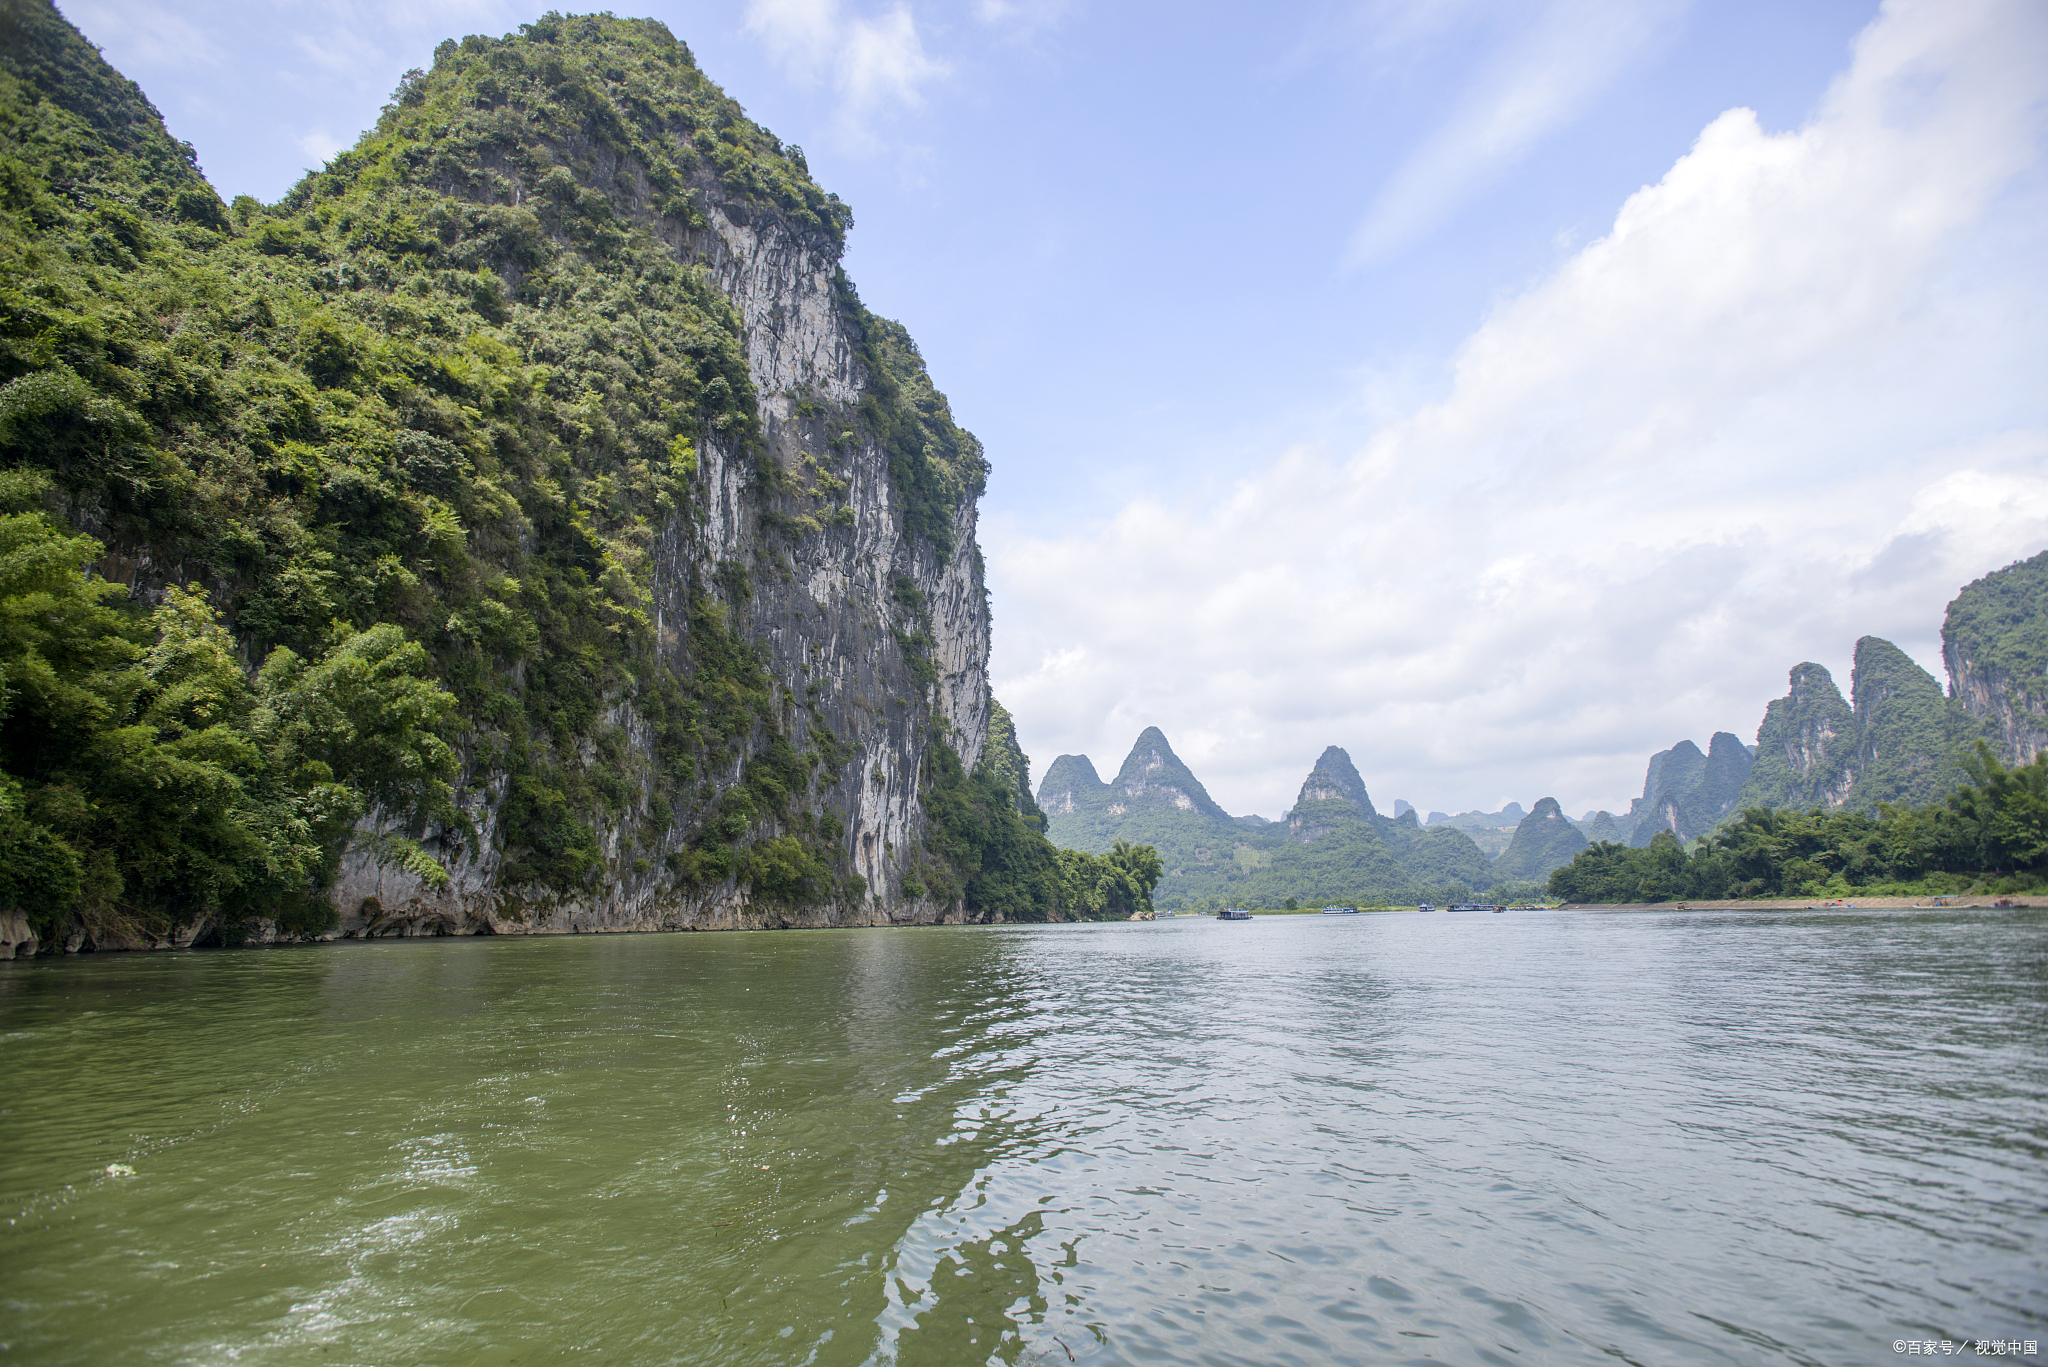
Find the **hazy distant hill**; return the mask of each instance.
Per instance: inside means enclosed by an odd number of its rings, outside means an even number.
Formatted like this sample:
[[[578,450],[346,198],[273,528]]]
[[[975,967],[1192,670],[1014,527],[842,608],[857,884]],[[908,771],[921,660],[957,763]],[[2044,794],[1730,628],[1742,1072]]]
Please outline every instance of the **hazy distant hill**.
[[[1733,810],[1753,762],[1750,750],[1733,734],[1718,731],[1711,737],[1709,751],[1703,754],[1689,739],[1651,757],[1647,770],[1643,795],[1632,802],[1630,812],[1618,822],[1628,830],[1628,844],[1645,848],[1659,831],[1671,831],[1684,843],[1710,831]]]
[[[1168,870],[1155,899],[1163,907],[1206,901],[1279,905],[1291,897],[1304,904],[1472,896],[1497,883],[1487,856],[1461,831],[1448,826],[1423,829],[1410,808],[1397,819],[1379,815],[1349,755],[1337,746],[1326,749],[1303,782],[1297,801],[1280,821],[1228,816],[1212,799],[1156,727],[1143,732],[1114,781],[1104,784],[1086,756],[1062,756],[1051,765],[1037,795],[1056,845],[1101,852],[1118,838],[1155,845]]]
[[[1602,809],[1587,813],[1585,817],[1572,823],[1591,842],[1604,841],[1627,844],[1632,830],[1628,824],[1608,811]]]
[[[1103,783],[1087,756],[1062,755],[1051,764],[1039,789],[1038,805],[1048,818],[1048,835],[1060,846],[1104,853],[1118,837],[1156,845],[1171,864],[1173,854],[1190,852],[1196,845],[1230,844],[1239,829],[1232,817],[1210,798],[1205,788],[1173,751],[1162,731],[1152,726],[1140,735],[1113,782]]]
[[[1463,831],[1488,858],[1497,858],[1509,847],[1516,829],[1527,814],[1518,802],[1509,802],[1498,812],[1483,812],[1476,809],[1450,816],[1432,811],[1426,824],[1431,828],[1445,827]]]

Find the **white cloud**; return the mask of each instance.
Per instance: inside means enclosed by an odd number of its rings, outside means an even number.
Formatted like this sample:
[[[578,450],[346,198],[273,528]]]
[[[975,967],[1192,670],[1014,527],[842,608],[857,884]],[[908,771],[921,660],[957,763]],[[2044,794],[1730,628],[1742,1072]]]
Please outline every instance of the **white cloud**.
[[[312,160],[312,169],[323,167],[340,152],[352,144],[350,140],[339,138],[330,133],[325,126],[316,126],[294,139],[294,144]]]
[[[1636,62],[1653,52],[1684,8],[1683,0],[1551,0],[1481,68],[1450,118],[1414,150],[1381,189],[1351,242],[1352,264],[1376,264],[1424,235],[1477,189],[1583,113],[1593,98]],[[1374,13],[1376,47],[1410,48],[1435,37],[1458,16],[1460,5],[1377,6]]]
[[[838,133],[853,144],[872,143],[874,121],[893,108],[917,109],[923,105],[925,87],[947,74],[946,64],[926,53],[909,5],[902,4],[873,15],[848,14],[838,0],[748,0],[745,27],[795,79],[829,86],[840,98]]]
[[[1112,771],[1142,725],[1159,724],[1229,808],[1276,814],[1325,743],[1349,747],[1384,807],[1396,796],[1447,810],[1555,794],[1573,811],[1626,803],[1650,750],[1726,728],[1748,738],[1791,664],[1817,658],[1841,677],[1858,634],[1887,635],[1934,667],[1941,608],[1964,581],[2048,545],[2048,404],[2037,362],[2048,341],[2048,267],[2039,233],[2048,12],[2030,0],[1912,0],[1885,6],[1812,121],[1796,132],[1768,135],[1746,109],[1721,115],[1660,181],[1628,199],[1610,232],[1486,320],[1457,354],[1447,395],[1384,424],[1348,458],[1309,448],[1280,453],[1220,499],[1138,498],[1096,529],[1046,538],[994,521],[985,535],[1001,614],[996,684],[1041,772],[1056,753],[1083,749]]]
[[[97,3],[68,3],[61,7],[65,16],[98,45],[115,47],[135,60],[153,65],[177,67],[217,65],[223,58],[219,48],[198,26],[154,3],[135,3],[131,0],[101,0]]]

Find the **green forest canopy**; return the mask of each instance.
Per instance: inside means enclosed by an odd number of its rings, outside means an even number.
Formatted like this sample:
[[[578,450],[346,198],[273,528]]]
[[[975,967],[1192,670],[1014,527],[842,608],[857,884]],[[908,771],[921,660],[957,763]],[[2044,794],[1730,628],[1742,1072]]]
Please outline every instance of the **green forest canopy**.
[[[2038,885],[2048,873],[2048,752],[2025,765],[2007,769],[1981,741],[1974,757],[1964,763],[1971,782],[1937,805],[1884,805],[1876,814],[1850,810],[1752,808],[1688,850],[1666,831],[1640,850],[1601,841],[1549,876],[1550,895],[1576,902],[1659,902],[1684,898],[1829,897],[1958,893],[1983,884],[2000,893]]]
[[[866,895],[812,796],[847,756],[829,729],[801,753],[782,736],[776,690],[726,609],[749,592],[744,564],[692,588],[685,669],[663,666],[648,623],[655,528],[698,514],[699,444],[709,436],[753,459],[752,477],[789,507],[766,531],[801,538],[843,521],[841,480],[790,489],[763,451],[738,320],[704,268],[679,261],[675,245],[706,224],[696,184],[778,215],[836,257],[851,213],[810,179],[802,154],[749,121],[658,22],[548,14],[511,37],[443,42],[430,71],[408,73],[374,130],[275,204],[222,203],[145,98],[41,0],[0,0],[0,463],[8,475],[0,583],[0,817],[9,839],[0,884],[45,924],[71,906],[156,925],[264,907],[307,929],[328,918],[321,895],[356,816],[373,805],[412,824],[373,852],[433,879],[443,875],[417,839],[432,830],[444,851],[474,840],[451,784],[461,771],[504,774],[503,877],[573,891],[606,876],[596,829],[625,822],[622,862],[641,869],[672,823],[691,832],[666,869],[681,885],[741,878],[760,896],[797,902]],[[906,333],[863,309],[842,275],[840,302],[875,384],[849,419],[882,447],[910,529],[948,552],[955,508],[983,488],[980,445],[954,424]],[[993,865],[1020,860],[1039,915],[1144,902],[1107,862],[1054,884],[1005,827],[949,816],[926,864],[933,887],[996,889]],[[627,698],[654,732],[649,763],[604,715]],[[934,810],[975,807],[973,785],[938,764]],[[740,760],[738,785],[698,781]]]

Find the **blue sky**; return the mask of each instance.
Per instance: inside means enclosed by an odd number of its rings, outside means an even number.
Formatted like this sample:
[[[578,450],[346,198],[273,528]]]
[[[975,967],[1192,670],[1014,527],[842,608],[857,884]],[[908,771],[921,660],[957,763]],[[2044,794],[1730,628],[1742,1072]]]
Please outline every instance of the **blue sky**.
[[[1035,763],[1082,751],[1111,771],[1142,727],[1159,724],[1227,808],[1278,813],[1324,744],[1349,748],[1377,799],[1453,811],[1555,794],[1573,812],[1627,804],[1650,751],[1726,728],[1748,739],[1795,662],[1827,663],[1846,689],[1854,639],[1886,635],[1939,673],[1939,614],[1962,582],[2048,545],[2043,141],[2048,19],[2034,0],[1692,5],[1679,0],[1391,0],[1239,6],[1038,0],[736,0],[624,7],[664,19],[719,82],[855,207],[848,268],[871,308],[903,320],[996,469],[982,510],[996,617],[995,682]],[[400,75],[445,36],[509,30],[538,11],[493,0],[273,4],[73,0],[63,10],[150,94],[224,194],[274,198],[371,122]]]

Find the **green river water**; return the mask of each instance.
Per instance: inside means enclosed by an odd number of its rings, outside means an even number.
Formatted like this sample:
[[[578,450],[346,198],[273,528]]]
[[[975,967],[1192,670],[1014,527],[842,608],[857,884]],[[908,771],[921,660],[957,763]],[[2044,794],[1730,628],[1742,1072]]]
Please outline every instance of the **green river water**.
[[[693,1364],[1868,1363],[1903,1359],[1910,1345],[2048,1341],[2048,917],[2038,912],[1402,914],[1102,925],[418,941],[0,964],[0,1359],[37,1364]]]

